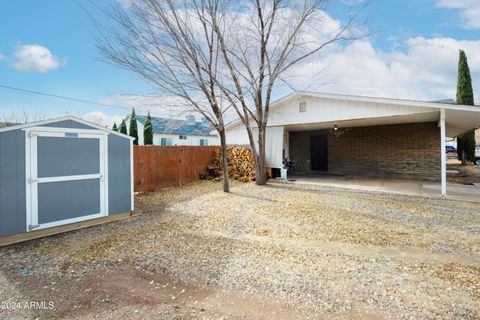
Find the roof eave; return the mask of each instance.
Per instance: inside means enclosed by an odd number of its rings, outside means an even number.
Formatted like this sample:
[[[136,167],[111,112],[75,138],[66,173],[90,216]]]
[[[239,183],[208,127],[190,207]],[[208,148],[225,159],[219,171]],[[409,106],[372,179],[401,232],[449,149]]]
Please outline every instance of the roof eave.
[[[136,139],[126,135],[108,128],[95,124],[83,119],[76,116],[68,115],[64,116],[46,120],[42,120],[18,125],[2,128],[0,128],[0,132],[6,132],[36,126],[40,126],[46,124],[52,123],[69,120],[76,121],[85,125],[116,135],[132,140]]]
[[[281,104],[291,99],[303,96],[310,97],[315,97],[329,99],[349,101],[356,101],[370,103],[381,103],[391,105],[422,107],[436,109],[443,109],[467,111],[480,112],[480,106],[475,106],[454,104],[413,100],[386,98],[369,97],[350,95],[348,95],[303,91],[296,91],[285,96],[275,101],[270,106],[270,110]],[[242,121],[240,119],[236,119],[225,126],[226,129],[239,125]]]

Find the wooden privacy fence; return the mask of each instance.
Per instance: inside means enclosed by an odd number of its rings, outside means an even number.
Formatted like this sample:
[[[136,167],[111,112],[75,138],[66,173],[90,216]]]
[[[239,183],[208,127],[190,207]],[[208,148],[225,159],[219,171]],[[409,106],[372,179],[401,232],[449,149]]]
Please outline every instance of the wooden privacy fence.
[[[212,165],[214,150],[221,147],[215,146],[134,146],[134,188],[136,192],[147,191],[152,191],[167,187],[184,185],[184,184],[198,180],[200,173],[205,172],[208,166]]]

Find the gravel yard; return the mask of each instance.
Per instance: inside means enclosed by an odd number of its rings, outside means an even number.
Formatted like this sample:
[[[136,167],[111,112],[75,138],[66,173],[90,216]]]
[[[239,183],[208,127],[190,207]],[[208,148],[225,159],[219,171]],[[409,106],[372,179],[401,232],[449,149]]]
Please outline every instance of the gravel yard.
[[[318,187],[289,186],[273,183],[265,187],[235,183],[231,194],[222,194],[220,182],[201,181],[190,185],[137,196],[136,205],[140,215],[124,220],[0,249],[0,302],[52,301],[55,308],[0,308],[0,318],[137,319],[220,319],[289,319],[308,318],[357,319],[480,319],[480,204]]]
[[[476,165],[469,165],[453,164],[449,164],[447,169],[458,171],[458,173],[452,174],[447,175],[448,182],[453,183],[469,185],[476,183],[480,183],[480,166]]]

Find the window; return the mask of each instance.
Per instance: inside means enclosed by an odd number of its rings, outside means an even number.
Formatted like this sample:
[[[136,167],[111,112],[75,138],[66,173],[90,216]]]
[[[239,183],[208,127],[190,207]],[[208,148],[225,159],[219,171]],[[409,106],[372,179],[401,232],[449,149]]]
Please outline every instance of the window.
[[[299,105],[299,112],[306,112],[306,102],[300,102]]]
[[[180,135],[179,138],[181,140],[187,140],[187,136],[185,135]]]
[[[161,138],[161,146],[171,146],[172,144],[172,139],[170,138]]]
[[[208,146],[208,139],[200,139],[200,146]]]

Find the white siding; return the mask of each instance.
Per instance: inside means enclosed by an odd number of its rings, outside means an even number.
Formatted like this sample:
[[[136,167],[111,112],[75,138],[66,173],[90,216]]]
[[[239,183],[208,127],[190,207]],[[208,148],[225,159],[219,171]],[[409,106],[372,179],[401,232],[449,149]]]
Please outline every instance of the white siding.
[[[271,109],[268,122],[268,126],[274,126],[315,123],[321,122],[340,121],[380,117],[384,117],[432,112],[432,108],[416,107],[357,101],[352,101],[301,96],[289,99]],[[299,112],[299,103],[306,102],[306,112]]]
[[[170,138],[172,141],[172,146],[200,146],[200,139],[208,139],[208,146],[216,146],[220,145],[219,137],[215,136],[210,136],[190,135],[186,135],[187,139],[183,140],[179,139],[180,135],[178,134],[154,134],[153,141],[153,145],[161,145],[161,138]]]
[[[268,127],[266,133],[266,163],[268,167],[278,168],[282,167],[283,158],[284,138],[284,129],[283,125],[278,127]],[[240,126],[236,126],[232,128],[234,130],[227,130],[227,144],[231,145],[233,144],[250,145],[246,130],[242,123]],[[253,128],[253,133],[254,137],[258,136],[258,132],[257,128]]]
[[[227,128],[226,132],[226,136],[227,144],[230,145],[248,145],[250,144],[247,133],[246,129],[243,124],[244,123],[240,123],[230,128]]]
[[[284,127],[268,127],[266,133],[266,163],[268,167],[277,168],[281,168],[283,164],[283,159],[284,137]]]

